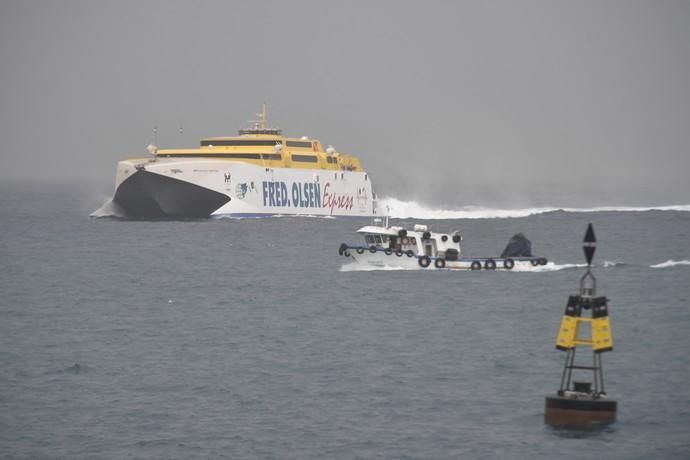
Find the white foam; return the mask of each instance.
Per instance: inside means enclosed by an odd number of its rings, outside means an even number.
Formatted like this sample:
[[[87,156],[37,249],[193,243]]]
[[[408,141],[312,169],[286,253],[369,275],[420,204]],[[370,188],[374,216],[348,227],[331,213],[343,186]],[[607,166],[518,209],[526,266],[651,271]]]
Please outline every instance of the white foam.
[[[392,197],[380,198],[378,202],[380,210],[388,210],[389,217],[396,218],[443,219],[476,219],[499,218],[518,218],[558,211],[577,213],[608,212],[640,212],[657,210],[658,211],[679,211],[690,212],[690,205],[679,205],[644,207],[615,206],[584,208],[542,207],[536,207],[517,209],[504,209],[473,206],[466,206],[453,209],[429,206],[413,201],[403,201]]]
[[[551,272],[569,269],[580,268],[586,267],[586,264],[557,264],[553,262],[549,262],[545,265],[532,266],[531,264],[515,264],[514,268],[510,271],[515,272],[532,272],[536,273],[545,272]]]
[[[245,220],[262,219],[289,218],[298,218],[321,219],[336,219],[336,216],[326,215],[299,215],[281,214],[249,215],[242,216],[244,215],[220,214],[212,214],[209,218],[216,219],[226,219]]]
[[[396,266],[376,266],[360,264],[356,262],[352,262],[347,264],[342,265],[339,271],[342,272],[370,271],[390,271],[413,270],[418,270],[415,268],[407,268]]]
[[[553,262],[549,262],[545,265],[533,266],[530,264],[520,263],[516,263],[513,269],[509,270],[500,270],[504,273],[514,272],[523,273],[535,273],[552,272],[570,269],[582,268],[588,266],[585,264],[556,264]],[[457,270],[453,269],[433,270],[423,270],[417,267],[411,268],[407,268],[396,266],[376,266],[360,264],[356,262],[352,262],[347,264],[342,265],[339,271],[342,272],[369,271],[397,271],[404,270],[429,272],[440,271],[447,271],[470,272],[470,270]]]
[[[676,260],[666,260],[668,261],[658,264],[649,266],[652,268],[668,268],[678,266],[685,266],[690,265],[690,261],[686,260],[674,261]]]
[[[603,267],[606,268],[610,268],[620,266],[622,266],[626,264],[624,262],[612,261],[606,261],[606,259],[603,263]]]
[[[120,206],[115,203],[112,199],[107,199],[107,201],[99,208],[91,213],[89,217],[95,218],[99,218],[116,217],[121,218],[125,216],[125,215]]]

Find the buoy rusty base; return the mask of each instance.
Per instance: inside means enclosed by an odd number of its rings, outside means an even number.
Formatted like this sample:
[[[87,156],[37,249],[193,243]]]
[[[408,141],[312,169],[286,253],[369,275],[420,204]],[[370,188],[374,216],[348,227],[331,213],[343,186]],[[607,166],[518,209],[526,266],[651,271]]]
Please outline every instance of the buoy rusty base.
[[[555,427],[564,428],[585,429],[608,424],[615,422],[617,411],[617,401],[591,394],[566,391],[559,395],[547,396],[545,400],[545,411],[544,420],[545,424]]]

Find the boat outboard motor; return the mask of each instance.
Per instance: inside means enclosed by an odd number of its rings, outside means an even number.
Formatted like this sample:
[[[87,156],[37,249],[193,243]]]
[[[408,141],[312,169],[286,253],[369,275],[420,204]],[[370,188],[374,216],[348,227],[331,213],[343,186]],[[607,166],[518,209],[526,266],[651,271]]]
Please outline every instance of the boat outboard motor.
[[[522,233],[518,233],[512,237],[504,250],[501,254],[500,258],[519,257],[533,257],[531,250],[531,243],[529,239]]]

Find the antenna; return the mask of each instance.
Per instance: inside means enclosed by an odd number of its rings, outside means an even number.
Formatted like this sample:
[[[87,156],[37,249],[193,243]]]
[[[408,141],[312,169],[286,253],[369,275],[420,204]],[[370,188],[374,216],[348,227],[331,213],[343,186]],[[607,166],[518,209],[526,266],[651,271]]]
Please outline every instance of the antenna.
[[[251,123],[254,123],[254,129],[257,130],[265,130],[267,126],[266,104],[265,101],[262,105],[262,109],[261,113],[256,113],[255,116],[260,118],[257,120],[250,120]]]
[[[183,133],[183,125],[180,123],[178,131],[181,136]]]
[[[249,120],[247,121],[253,124],[253,127],[245,129],[243,128],[239,130],[239,135],[274,135],[281,136],[281,130],[277,128],[269,128],[267,120],[267,108],[266,103],[263,103],[261,112],[254,115],[259,119]]]
[[[157,139],[158,127],[157,125],[154,125],[153,129],[154,139],[154,145],[158,145]]]

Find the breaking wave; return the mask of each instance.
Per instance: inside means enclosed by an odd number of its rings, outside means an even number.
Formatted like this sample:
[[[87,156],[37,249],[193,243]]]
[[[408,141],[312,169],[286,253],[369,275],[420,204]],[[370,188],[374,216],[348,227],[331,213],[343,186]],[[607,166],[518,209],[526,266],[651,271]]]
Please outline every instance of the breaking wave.
[[[675,211],[690,212],[690,205],[677,205],[642,207],[613,206],[585,208],[543,207],[537,207],[518,209],[503,209],[469,206],[453,209],[441,207],[432,207],[413,201],[404,201],[393,198],[380,198],[378,204],[384,215],[387,211],[390,217],[395,218],[444,219],[477,219],[500,218],[518,218],[559,211],[574,213],[613,212]]]
[[[652,268],[668,268],[678,266],[686,266],[690,265],[690,261],[686,260],[674,261],[676,260],[668,260],[665,262],[649,266]]]

